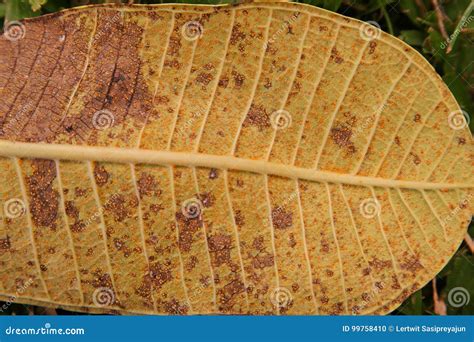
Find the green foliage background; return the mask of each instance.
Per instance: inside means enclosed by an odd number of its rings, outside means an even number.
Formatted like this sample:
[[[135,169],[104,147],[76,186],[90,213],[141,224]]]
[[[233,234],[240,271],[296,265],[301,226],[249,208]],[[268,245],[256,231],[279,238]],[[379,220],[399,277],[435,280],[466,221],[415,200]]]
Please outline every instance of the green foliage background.
[[[366,1],[350,0],[304,0],[298,1],[327,9],[351,17],[366,21],[376,21],[382,29],[403,40],[423,54],[441,76],[455,96],[462,109],[472,116],[474,115],[474,51],[473,47],[474,31],[474,0],[438,0],[443,14],[443,20],[447,33],[451,40],[452,49],[448,54],[446,47],[447,43],[441,32],[432,0],[370,0]],[[446,302],[448,315],[474,315],[474,258],[464,241],[456,254],[436,278],[439,296]],[[3,22],[41,15],[72,7],[90,4],[111,2],[119,3],[120,0],[5,0],[0,6],[0,23],[3,27]],[[422,289],[413,294],[394,314],[407,315],[434,315],[433,287],[431,282]],[[448,292],[455,287],[464,287],[472,297],[468,304],[457,308],[450,305],[447,299]],[[42,308],[18,304],[14,304],[1,314],[51,314],[56,312]],[[134,3],[150,4],[167,2],[213,4],[238,3],[238,0],[191,0],[163,1],[135,0]],[[469,229],[470,236],[474,236],[474,225],[472,222]],[[57,309],[57,314],[76,314]],[[474,128],[474,118],[470,123],[471,132]]]

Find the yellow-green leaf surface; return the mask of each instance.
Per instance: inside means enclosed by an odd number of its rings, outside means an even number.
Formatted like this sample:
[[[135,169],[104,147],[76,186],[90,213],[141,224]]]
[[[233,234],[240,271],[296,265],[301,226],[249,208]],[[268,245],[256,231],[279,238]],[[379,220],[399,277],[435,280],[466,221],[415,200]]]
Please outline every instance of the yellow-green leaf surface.
[[[462,112],[450,92],[426,60],[408,46],[368,24],[306,5],[283,3],[258,3],[223,7],[180,5],[83,7],[12,24],[0,40],[0,196],[2,215],[0,226],[0,299],[80,311],[157,314],[381,314],[391,312],[408,296],[434,277],[453,255],[464,236],[473,211],[473,141]]]

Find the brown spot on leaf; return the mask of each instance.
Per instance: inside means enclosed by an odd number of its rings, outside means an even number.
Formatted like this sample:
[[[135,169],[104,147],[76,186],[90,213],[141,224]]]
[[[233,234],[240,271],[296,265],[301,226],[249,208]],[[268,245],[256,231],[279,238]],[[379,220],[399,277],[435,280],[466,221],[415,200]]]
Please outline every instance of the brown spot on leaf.
[[[258,105],[252,104],[243,123],[243,127],[256,126],[261,131],[271,126],[270,119],[269,115],[266,110],[262,105]]]
[[[188,306],[184,304],[180,304],[176,299],[171,299],[173,300],[163,302],[163,306],[164,306],[166,312],[171,315],[185,315],[189,312],[189,308]]]
[[[369,54],[373,54],[375,51],[377,44],[378,43],[374,40],[372,40],[369,44]]]
[[[213,79],[213,75],[209,73],[200,73],[196,78],[196,82],[199,83],[204,84],[202,85],[207,86]]]
[[[171,270],[169,267],[158,262],[157,262],[150,265],[149,276],[150,279],[153,285],[156,289],[160,289],[164,284],[172,280],[173,278]]]
[[[241,74],[234,70],[233,69],[232,74],[234,81],[234,83],[236,88],[241,88],[245,80],[245,76]]]
[[[401,269],[406,270],[412,273],[413,274],[417,274],[418,270],[422,269],[423,267],[419,261],[419,259],[415,256],[414,255],[410,256],[406,255],[409,253],[405,253],[405,257],[404,262],[400,263],[400,265]]]
[[[10,239],[8,235],[6,238],[2,239],[0,239],[0,250],[6,250],[10,249],[11,245]]]
[[[99,187],[105,185],[107,182],[109,178],[109,174],[108,173],[103,166],[100,165],[96,163],[94,166],[94,176],[96,183]]]
[[[331,51],[331,54],[330,59],[333,60],[336,64],[340,64],[344,62],[344,60],[339,54],[338,50],[334,47],[333,47]]]
[[[283,207],[277,207],[272,210],[272,220],[273,226],[277,229],[282,229],[291,228],[293,223],[293,216],[292,212],[285,211]]]
[[[386,268],[390,268],[392,266],[392,262],[389,260],[383,260],[379,259],[376,257],[375,256],[372,260],[368,261],[370,267],[374,268],[377,270],[382,270]]]
[[[267,254],[259,254],[253,258],[252,265],[253,267],[257,269],[261,269],[274,266],[274,259],[273,255]]]
[[[218,178],[219,174],[218,170],[213,168],[211,169],[210,170],[209,175],[209,179],[212,179],[213,180]]]
[[[140,176],[139,180],[137,181],[138,185],[138,188],[140,199],[142,199],[146,196],[150,196],[155,193],[156,195],[156,190],[157,186],[155,178],[151,175],[147,173],[142,173]]]
[[[107,203],[105,207],[107,211],[109,211],[113,214],[115,221],[120,222],[124,221],[127,218],[131,216],[130,209],[131,211],[130,205],[127,205],[125,196],[121,194],[116,194],[115,196],[111,196]],[[132,204],[134,203],[129,203]]]
[[[176,219],[178,223],[179,227],[179,246],[181,250],[186,252],[190,251],[192,244],[194,240],[194,235],[199,232],[202,226],[202,221],[199,217],[193,218],[189,218],[183,215],[182,212],[176,212]]]
[[[229,235],[221,234],[217,234],[212,236],[208,240],[209,250],[211,254],[213,260],[213,265],[217,267],[224,264],[228,264],[231,262],[230,253],[232,246],[232,237]]]
[[[208,208],[214,205],[215,199],[214,195],[211,193],[201,193],[203,194],[198,194],[198,198],[201,202],[204,207],[207,208]]]
[[[31,162],[34,169],[33,174],[27,178],[28,189],[31,197],[30,209],[32,218],[35,224],[40,227],[48,227],[55,231],[57,223],[56,223],[59,206],[59,193],[53,188],[56,177],[56,166],[54,161],[44,160],[35,160]]]
[[[338,126],[340,127],[336,127],[332,128],[330,133],[332,140],[333,138],[334,143],[341,147],[348,147],[353,146],[353,144],[350,140],[352,136],[352,131],[349,127],[345,126]]]

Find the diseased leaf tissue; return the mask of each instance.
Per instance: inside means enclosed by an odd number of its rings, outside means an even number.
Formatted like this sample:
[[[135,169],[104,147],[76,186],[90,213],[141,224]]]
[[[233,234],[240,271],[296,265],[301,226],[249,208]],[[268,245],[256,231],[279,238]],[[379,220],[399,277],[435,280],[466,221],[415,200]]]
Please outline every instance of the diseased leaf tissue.
[[[0,226],[0,300],[14,296],[17,302],[64,307],[70,310],[93,312],[183,314],[383,314],[392,311],[408,296],[434,277],[450,258],[462,240],[473,211],[473,143],[461,109],[429,64],[411,47],[367,24],[306,5],[261,3],[222,7],[181,5],[84,7],[16,23],[0,38],[0,155],[2,220]]]

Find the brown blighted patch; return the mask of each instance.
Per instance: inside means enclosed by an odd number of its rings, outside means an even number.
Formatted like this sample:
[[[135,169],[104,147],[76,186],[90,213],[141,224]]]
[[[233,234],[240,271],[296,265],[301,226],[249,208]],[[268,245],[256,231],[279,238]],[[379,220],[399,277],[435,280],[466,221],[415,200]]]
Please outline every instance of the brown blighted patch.
[[[193,243],[195,235],[201,231],[203,226],[202,225],[202,220],[198,217],[187,217],[180,211],[176,213],[176,220],[180,228],[179,233],[179,246],[182,251],[186,252],[190,251]]]
[[[238,10],[235,14],[235,19],[227,48],[227,54],[206,122],[199,147],[202,152],[222,154],[229,153],[233,146],[240,124],[249,110],[248,104],[252,99],[254,86],[257,81],[256,76],[258,72],[266,42],[267,35],[266,28],[269,23],[270,13],[269,9],[261,9],[257,11]]]
[[[223,11],[219,11],[211,14],[203,14],[199,23],[202,27],[203,34],[192,43],[198,45],[193,55],[191,68],[188,70],[187,81],[181,100],[177,108],[178,113],[171,141],[171,149],[178,151],[196,151],[201,129],[207,116],[208,108],[212,105],[214,90],[217,86],[218,80],[226,55],[226,49],[214,49],[212,53],[207,53],[208,49],[212,49],[217,45],[226,46],[230,35],[232,19],[236,12]]]
[[[241,256],[238,244],[238,234],[236,225],[232,215],[231,204],[226,194],[227,191],[226,176],[213,179],[208,178],[211,169],[200,168],[196,170],[198,187],[201,194],[198,196],[202,202],[204,208],[202,216],[204,225],[206,230],[207,241],[216,285],[216,298],[219,311],[229,313],[249,313],[249,308],[247,302],[247,298],[244,271],[242,267]]]
[[[40,227],[46,227],[56,231],[57,225],[56,221],[58,213],[59,201],[59,194],[54,188],[54,182],[56,178],[56,166],[54,161],[40,160],[34,160],[32,164],[33,171],[32,175],[26,178],[26,182],[31,199],[30,208],[32,218],[35,224]]]
[[[10,237],[8,236],[5,238],[0,239],[0,250],[9,250],[11,247]]]
[[[228,171],[228,186],[234,217],[238,218],[239,224],[236,223],[240,245],[240,253],[244,270],[250,312],[254,314],[261,314],[276,313],[277,309],[271,301],[271,292],[277,287],[276,276],[275,258],[272,241],[271,225],[269,221],[270,213],[267,207],[264,179],[262,175],[250,174],[237,171]],[[255,229],[257,224],[261,229]],[[252,196],[248,196],[251,192]]]
[[[69,219],[71,231],[75,233],[83,232],[87,227],[87,225],[84,221],[79,218],[79,209],[75,206],[75,202],[73,201],[66,201],[65,204],[65,212]]]
[[[155,304],[153,295],[147,296],[151,291],[151,282],[146,280],[145,275],[149,274],[149,264],[145,254],[143,242],[143,229],[139,214],[139,201],[137,197],[138,191],[137,186],[133,180],[131,166],[126,164],[116,164],[98,163],[98,167],[103,168],[110,176],[109,180],[101,187],[97,187],[99,201],[104,209],[101,211],[105,225],[107,248],[109,254],[111,268],[113,273],[116,295],[124,306],[129,310],[144,308],[153,312]],[[134,282],[133,286],[129,286],[131,278],[143,280],[139,282]],[[116,189],[121,189],[118,194]]]
[[[338,51],[335,47],[331,49],[331,53],[330,58],[332,60],[337,64],[340,64],[344,62],[344,58],[340,56],[339,52]]]
[[[25,215],[30,215],[32,223],[32,233],[38,256],[38,263],[48,291],[54,300],[71,302],[77,304],[82,303],[82,293],[79,286],[80,282],[76,263],[74,257],[74,252],[65,219],[66,215],[60,203],[60,185],[56,169],[56,162],[44,160],[21,160],[19,164],[22,170],[22,181],[25,185],[28,197],[29,212]],[[62,251],[53,254],[49,251]]]
[[[299,65],[301,49],[306,42],[306,38],[309,27],[310,18],[307,14],[288,11],[275,10],[272,14],[272,19],[268,31],[266,50],[263,58],[260,76],[250,108],[240,134],[237,141],[236,155],[240,157],[255,159],[265,158],[273,142],[275,129],[271,124],[271,117],[273,113],[283,108],[287,99],[287,95],[290,91]],[[294,44],[287,44],[290,39]],[[299,56],[294,58],[289,56]]]
[[[109,176],[108,172],[106,171],[104,167],[96,163],[94,163],[94,175],[96,184],[100,187],[107,183]]]
[[[299,183],[299,188],[303,217],[303,222],[306,228],[305,233],[306,243],[312,275],[312,283],[319,314],[333,314],[339,303],[345,303],[345,293],[346,289],[342,286],[342,275],[338,255],[336,242],[334,237],[332,217],[330,214],[328,204],[328,192],[324,184],[314,183],[303,181]],[[329,269],[333,275],[330,279],[327,275]]]
[[[278,274],[279,280],[278,289],[272,289],[272,291],[286,291],[289,298],[290,299],[280,304],[280,312],[285,314],[300,313],[311,314],[317,312],[316,303],[312,286],[312,279],[309,256],[306,253],[305,235],[304,237],[305,227],[301,218],[298,190],[296,181],[270,176],[267,180],[269,205],[272,209],[271,216],[271,221],[274,237],[275,259],[278,269]]]
[[[252,126],[258,127],[259,130],[262,130],[271,126],[270,121],[270,113],[267,113],[267,110],[261,105],[252,105],[249,110],[245,119],[243,123],[243,127],[247,127]]]
[[[307,34],[306,40],[301,52],[301,57],[296,74],[295,80],[289,92],[287,101],[283,109],[287,111],[291,118],[291,124],[283,129],[277,130],[269,160],[275,162],[286,164],[292,164],[299,146],[304,146],[300,141],[301,137],[313,138],[315,134],[308,136],[302,135],[302,128],[305,124],[305,120],[309,114],[308,110],[314,100],[320,101],[319,96],[313,99],[314,87],[317,85],[324,73],[323,67],[328,59],[331,52],[332,43],[336,40],[337,26],[334,22],[317,17],[310,18],[310,24],[313,29],[310,29]],[[315,148],[310,148],[310,149],[314,159]],[[314,65],[321,65],[321,68],[315,68]],[[323,27],[323,29],[314,29],[316,27]],[[310,88],[309,84],[315,85]]]
[[[377,205],[384,204],[384,207],[375,207],[376,215],[367,214],[367,210],[363,203],[375,201],[374,196],[370,188],[362,187],[342,186],[342,191],[346,194],[351,193],[351,197],[347,197],[347,205],[352,215],[359,239],[361,247],[365,257],[366,265],[370,271],[368,277],[371,277],[372,286],[370,288],[370,293],[374,298],[370,302],[365,304],[365,306],[370,306],[378,303],[377,298],[382,299],[389,295],[392,291],[389,285],[393,283],[392,275],[396,274],[397,282],[401,279],[399,272],[399,267],[394,256],[394,251],[391,247],[387,245],[387,239],[386,226],[380,222],[378,214],[384,213],[389,210],[387,202],[377,199]],[[385,285],[381,289],[377,287],[377,283],[382,283]]]
[[[59,165],[60,175],[64,196],[65,210],[71,232],[71,236],[81,283],[81,289],[84,294],[84,302],[90,305],[94,305],[94,293],[98,288],[103,287],[113,292],[117,305],[120,301],[113,287],[112,272],[106,242],[101,221],[102,211],[100,203],[96,202],[92,180],[94,180],[93,169],[85,163],[61,161]],[[50,252],[55,255],[57,249],[51,248]],[[115,306],[112,302],[110,306]]]
[[[48,295],[44,286],[39,277],[39,264],[32,248],[32,241],[29,229],[19,229],[16,227],[29,227],[26,209],[23,215],[15,218],[2,220],[0,227],[0,236],[2,240],[0,251],[0,277],[4,292],[13,293],[17,292],[15,278],[20,278],[27,279],[29,285],[22,289],[21,295],[33,298],[47,299]],[[2,177],[13,180],[0,187],[0,204],[4,213],[6,202],[14,198],[23,198],[20,181],[17,175],[15,167],[16,162],[10,158],[0,158],[0,167],[2,170]]]
[[[350,127],[344,126],[340,126],[342,127],[335,127],[331,129],[331,131],[330,135],[334,142],[340,147],[344,147],[353,152],[354,146],[354,145],[350,140],[353,133]]]
[[[208,240],[209,250],[212,255],[213,253],[213,266],[219,267],[224,264],[231,262],[230,255],[231,250],[232,246],[232,237],[229,235],[217,234],[209,237]]]
[[[181,303],[178,300],[174,299],[168,301],[164,301],[164,300],[159,302],[164,309],[164,312],[171,315],[184,315],[188,314],[190,308],[186,305]]]
[[[176,222],[178,231],[178,243],[183,265],[185,266],[184,281],[191,310],[198,312],[214,312],[216,305],[214,301],[215,291],[214,275],[209,254],[205,229],[203,225],[203,217],[205,211],[196,197],[197,190],[197,181],[193,168],[174,167],[172,171],[172,181],[174,181],[174,191],[173,195]],[[192,205],[195,210],[190,210],[188,203]],[[197,264],[199,267],[190,266]]]
[[[60,41],[58,38],[65,33],[65,24],[74,25],[74,21],[69,18],[65,18],[64,22],[59,22],[55,25],[45,25],[38,23],[44,30],[41,35],[35,37],[41,45],[35,51],[34,47],[31,51],[29,46],[24,46],[22,51],[27,51],[25,58],[32,62],[29,70],[25,68],[25,64],[18,67],[20,74],[26,72],[23,76],[24,83],[15,90],[16,95],[10,102],[8,97],[9,89],[5,92],[6,98],[2,100],[8,108],[1,115],[3,119],[5,137],[16,140],[27,141],[39,141],[38,136],[44,137],[44,132],[47,131],[52,120],[46,120],[45,117],[36,125],[34,125],[27,130],[24,130],[25,125],[30,121],[34,121],[34,114],[39,106],[44,90],[48,85],[53,74],[63,56],[65,41]],[[41,104],[43,108],[43,114],[49,110],[46,108],[54,108],[54,104],[51,101],[50,97],[45,97],[45,101]],[[49,112],[50,116],[55,116],[56,121],[61,112],[54,115]]]
[[[284,207],[277,207],[273,209],[271,214],[273,226],[277,229],[282,229],[291,228],[293,225],[293,216],[292,212],[288,211],[286,211]]]
[[[136,176],[138,180],[138,188],[141,193],[140,204],[142,214],[145,244],[145,248],[150,265],[149,272],[147,276],[151,283],[151,288],[153,296],[156,300],[157,312],[172,314],[186,314],[189,309],[189,304],[184,304],[187,300],[181,274],[181,261],[176,228],[174,208],[168,204],[172,202],[170,173],[168,167],[161,168],[141,165],[135,167]]]
[[[145,48],[143,56],[144,62],[143,66],[145,75],[149,74],[148,88],[157,94],[153,108],[144,127],[140,147],[151,149],[166,149],[171,139],[175,125],[175,116],[180,107],[181,95],[185,88],[188,80],[188,74],[192,66],[194,48],[198,41],[187,39],[183,32],[183,28],[186,23],[197,22],[200,18],[199,14],[193,13],[167,13],[163,21],[150,21],[151,29],[145,35],[145,46],[150,46],[150,50]],[[167,37],[168,39],[156,39],[157,36]],[[157,64],[157,60],[162,62]]]

